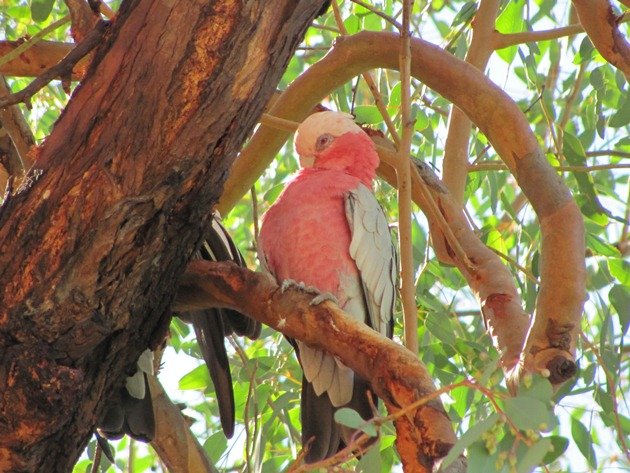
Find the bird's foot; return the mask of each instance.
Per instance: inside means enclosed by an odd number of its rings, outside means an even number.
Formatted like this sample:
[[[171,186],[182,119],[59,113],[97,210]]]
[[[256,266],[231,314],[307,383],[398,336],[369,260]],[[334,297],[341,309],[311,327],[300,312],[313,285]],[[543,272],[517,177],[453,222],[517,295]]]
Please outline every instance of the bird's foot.
[[[338,300],[332,293],[328,292],[323,293],[313,286],[309,286],[302,282],[298,282],[291,279],[287,279],[282,281],[281,288],[281,292],[283,293],[290,288],[296,288],[306,293],[311,294],[315,296],[308,305],[312,305],[310,306],[318,305],[326,301],[331,301],[338,305]]]
[[[310,301],[309,305],[312,306],[318,305],[326,301],[331,301],[338,305],[338,301],[337,299],[332,293],[328,292],[323,292],[325,293],[320,293]]]
[[[299,289],[300,291],[315,295],[320,295],[321,293],[316,287],[312,286],[308,286],[303,282],[298,282],[294,280],[290,279],[284,279],[281,285],[281,293],[285,293],[288,289],[293,288]]]

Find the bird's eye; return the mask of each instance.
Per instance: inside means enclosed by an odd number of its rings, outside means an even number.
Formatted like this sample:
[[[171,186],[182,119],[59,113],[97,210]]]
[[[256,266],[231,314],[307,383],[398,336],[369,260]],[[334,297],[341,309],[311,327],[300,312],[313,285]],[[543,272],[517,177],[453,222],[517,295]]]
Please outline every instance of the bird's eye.
[[[333,142],[334,138],[331,134],[325,133],[327,134],[320,135],[317,139],[315,145],[315,150],[319,152],[322,151],[328,147]]]

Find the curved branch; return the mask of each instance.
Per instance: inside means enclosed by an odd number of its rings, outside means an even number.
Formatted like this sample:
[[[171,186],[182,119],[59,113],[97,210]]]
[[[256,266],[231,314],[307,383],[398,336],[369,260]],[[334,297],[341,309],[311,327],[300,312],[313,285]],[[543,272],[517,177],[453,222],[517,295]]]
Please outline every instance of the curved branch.
[[[585,295],[584,230],[582,216],[568,189],[548,163],[524,115],[510,97],[474,67],[458,59],[436,46],[419,39],[412,39],[412,75],[461,108],[488,138],[515,177],[534,208],[541,223],[542,240],[541,257],[541,285],[537,303],[537,311],[515,379],[519,377],[521,369],[540,371],[550,376],[551,383],[557,384],[569,378],[575,371],[574,352]],[[329,93],[363,71],[375,68],[397,69],[398,35],[390,33],[363,32],[353,36],[339,39],[330,53],[295,80],[269,111],[272,115],[295,121],[302,121],[313,107]],[[261,125],[234,165],[219,204],[220,211],[226,213],[247,191],[272,160],[290,134]],[[498,293],[488,308],[499,318],[507,317],[503,303],[505,298]],[[479,298],[490,295],[480,293]]]
[[[174,307],[174,311],[186,311],[218,306],[236,309],[288,336],[302,341],[312,347],[325,350],[337,357],[358,374],[370,382],[377,396],[382,399],[391,414],[427,395],[435,390],[430,376],[415,354],[348,316],[333,303],[327,302],[314,306],[310,304],[312,296],[293,288],[281,293],[277,284],[267,275],[246,270],[231,263],[216,263],[204,261],[194,261],[189,264],[180,284]],[[438,399],[425,404],[395,421],[397,432],[397,445],[405,470],[419,473],[432,471],[432,466],[449,451],[456,440],[450,421]]]
[[[605,59],[623,72],[626,78],[630,80],[630,45],[618,29],[618,18],[614,13],[611,4],[606,0],[572,0],[573,5],[578,15],[581,24],[596,48]]]

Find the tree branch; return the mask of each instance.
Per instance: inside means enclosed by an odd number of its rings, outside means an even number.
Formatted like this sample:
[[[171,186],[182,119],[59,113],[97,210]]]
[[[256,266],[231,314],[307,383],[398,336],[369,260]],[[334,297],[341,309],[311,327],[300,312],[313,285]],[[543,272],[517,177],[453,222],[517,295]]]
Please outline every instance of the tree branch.
[[[0,41],[0,58],[4,58],[10,55],[7,63],[0,59],[0,73],[7,76],[30,77],[36,77],[62,60],[76,45],[71,43],[47,41],[41,41],[33,44],[27,49],[14,54],[13,51],[25,44],[23,41]],[[72,78],[76,80],[83,76],[88,66],[86,57],[77,63],[72,72]]]
[[[54,66],[48,69],[34,80],[26,87],[21,91],[0,99],[0,109],[17,103],[24,102],[28,108],[31,108],[30,102],[30,98],[53,79],[60,77],[69,76],[76,63],[80,60],[99,44],[105,31],[109,27],[109,22],[100,21],[87,35],[84,40],[73,49],[58,63]]]
[[[29,152],[31,148],[35,143],[34,137],[19,108],[15,105],[0,110],[0,122],[9,135],[18,154],[22,168],[22,174],[25,174],[30,168],[33,162]],[[3,76],[0,74],[0,99],[10,96],[10,91]]]
[[[596,48],[605,59],[616,67],[630,80],[630,45],[618,29],[618,18],[614,13],[611,5],[608,0],[571,0],[577,12],[581,24]]]
[[[171,473],[186,473],[190,472],[201,473],[218,473],[215,467],[210,463],[204,450],[190,430],[179,408],[174,405],[155,376],[148,376],[156,422],[156,434],[151,444],[160,458],[166,465]]]
[[[195,261],[190,263],[181,281],[173,310],[186,311],[214,307],[226,307],[238,310],[288,336],[302,341],[314,348],[325,350],[338,358],[359,375],[369,381],[378,397],[382,399],[390,413],[394,413],[436,390],[430,376],[415,354],[348,316],[333,303],[327,302],[315,306],[309,305],[313,297],[296,289],[290,289],[282,293],[273,279],[267,275],[250,271],[229,263],[214,263],[203,261]],[[438,399],[427,403],[408,415],[400,417],[395,423],[397,431],[397,447],[407,471],[430,472],[433,464],[448,453],[456,439],[449,419]]]
[[[443,172],[443,181],[457,202],[464,204],[464,194],[467,177],[467,168],[469,157],[469,145],[472,121],[456,106],[451,106],[448,124],[448,131],[444,149]],[[495,22],[499,7],[499,0],[481,0],[473,24],[473,33],[470,45],[465,60],[481,71],[484,72],[490,57],[494,50],[494,42],[497,35],[495,28]]]

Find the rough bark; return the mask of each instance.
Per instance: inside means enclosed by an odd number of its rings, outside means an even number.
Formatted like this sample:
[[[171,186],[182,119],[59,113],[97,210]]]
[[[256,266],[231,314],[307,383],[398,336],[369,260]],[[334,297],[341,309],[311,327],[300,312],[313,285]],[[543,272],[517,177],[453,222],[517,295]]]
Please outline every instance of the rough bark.
[[[347,315],[333,303],[327,302],[315,306],[311,305],[312,296],[295,289],[282,292],[273,279],[267,275],[252,272],[228,263],[216,263],[193,261],[181,281],[175,306],[178,311],[196,310],[215,306],[233,308],[251,316],[290,337],[298,339],[314,348],[323,349],[333,354],[370,383],[376,394],[385,404],[389,413],[393,414],[432,394],[435,390],[431,377],[416,355],[395,342],[383,336]],[[438,461],[445,456],[456,441],[451,423],[438,398],[433,398],[395,419],[397,446],[405,471],[417,473],[431,472]],[[449,471],[465,471],[461,463]]]
[[[203,234],[210,208],[221,193],[223,181],[236,152],[260,114],[303,33],[321,5],[321,0],[278,0],[270,9],[266,2],[218,1],[157,2],[141,0],[126,2],[94,58],[94,62],[37,157],[29,179],[0,207],[0,471],[69,471],[86,444],[107,397],[144,348],[164,335],[177,279]]]

